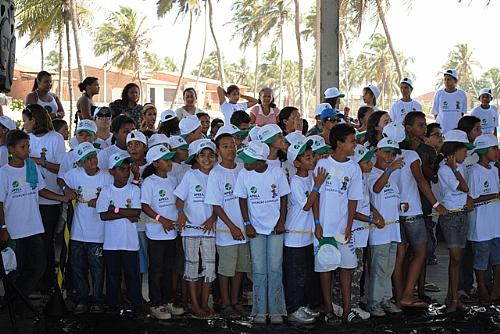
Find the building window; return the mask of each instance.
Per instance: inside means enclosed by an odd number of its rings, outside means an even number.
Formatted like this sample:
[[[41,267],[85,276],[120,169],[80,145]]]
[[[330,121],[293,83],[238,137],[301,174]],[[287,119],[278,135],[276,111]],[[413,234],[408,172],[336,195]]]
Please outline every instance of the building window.
[[[154,104],[155,104],[155,88],[151,88],[149,89],[150,97],[150,102]]]

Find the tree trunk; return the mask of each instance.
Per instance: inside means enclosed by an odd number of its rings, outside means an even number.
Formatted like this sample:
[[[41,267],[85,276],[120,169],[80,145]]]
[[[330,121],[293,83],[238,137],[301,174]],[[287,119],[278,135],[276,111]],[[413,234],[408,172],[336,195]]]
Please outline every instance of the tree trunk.
[[[66,40],[67,46],[67,54],[68,60],[67,58],[68,72],[67,77],[68,81],[69,103],[69,132],[71,135],[72,131],[73,121],[73,92],[71,64],[71,50],[70,27],[70,20],[66,18],[65,23]]]
[[[43,41],[44,40],[40,41],[40,45],[41,59],[41,71],[45,70],[44,69],[44,48]]]
[[[280,76],[279,81],[278,102],[278,107],[282,107],[281,100],[283,88],[283,76],[284,70],[283,66],[284,56],[284,46],[283,27],[283,23],[284,25],[283,19],[281,19],[280,28],[280,41],[281,45],[280,58]]]
[[[396,52],[394,48],[385,17],[381,3],[381,0],[376,0],[378,15],[383,26],[386,37],[392,57],[394,61],[398,75],[398,83],[402,78],[402,74],[398,58]]]
[[[84,67],[83,66],[81,56],[80,40],[78,32],[78,18],[76,4],[76,0],[69,0],[70,18],[71,18],[73,34],[75,45],[76,52],[76,56],[80,78],[80,82],[83,82],[85,75]]]
[[[208,0],[209,12],[209,20],[210,28],[212,35],[216,48],[218,61],[218,65],[220,77],[221,86],[224,87],[225,83],[225,74],[224,70],[222,54],[213,28],[213,12],[212,1]]]
[[[187,58],[188,53],[188,49],[190,41],[192,29],[193,14],[192,9],[189,9],[189,29],[186,43],[185,48],[183,61],[180,74],[178,80],[178,81],[171,105],[171,109],[175,108],[174,107],[178,92],[181,85],[182,80],[185,69]]]
[[[63,101],[63,91],[62,93],[63,86],[62,77],[63,57],[63,31],[61,25],[58,29],[58,46],[59,50],[58,63],[58,93],[57,93],[61,101],[62,99]]]
[[[138,80],[139,85],[140,89],[140,101],[143,105],[145,101],[144,99],[145,95],[145,91],[144,89],[142,80],[141,75],[141,69],[139,61],[139,57],[138,54],[136,58],[137,60],[134,65],[135,69],[135,74]]]
[[[259,62],[259,50],[260,46],[258,42],[255,44],[256,56],[256,60],[254,78],[254,83],[253,92],[253,96],[256,97],[257,91],[258,74]]]
[[[204,21],[204,37],[202,54],[200,64],[198,68],[198,73],[197,78],[195,84],[195,90],[197,90],[197,86],[199,81],[200,75],[201,77],[201,72],[203,68],[203,63],[205,56],[206,49],[207,35],[207,13],[208,15],[207,6],[207,2],[205,2],[205,9],[204,14],[205,12]]]
[[[300,26],[300,11],[299,0],[294,0],[295,8],[295,34],[298,52],[299,60],[299,97],[300,111],[303,116],[307,115],[306,114],[305,106],[304,101],[304,73],[303,58],[301,45]]]
[[[309,103],[311,96],[313,85],[313,84],[315,80],[315,74],[314,74],[316,70],[316,62],[314,59],[313,65],[311,79],[308,86],[307,91],[306,89],[307,95],[305,103],[307,105],[309,105]],[[317,102],[316,104],[318,104]]]

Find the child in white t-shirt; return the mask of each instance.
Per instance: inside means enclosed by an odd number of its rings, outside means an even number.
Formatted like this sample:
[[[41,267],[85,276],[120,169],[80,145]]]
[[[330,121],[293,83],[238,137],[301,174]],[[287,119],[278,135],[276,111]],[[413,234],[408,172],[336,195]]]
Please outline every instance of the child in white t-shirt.
[[[496,106],[490,104],[492,100],[492,93],[491,89],[487,88],[480,89],[479,98],[481,104],[473,109],[471,112],[471,115],[477,117],[481,120],[481,128],[483,134],[492,134],[497,135],[497,127],[499,126],[498,111]]]
[[[500,191],[499,176],[497,167],[491,164],[497,160],[498,148],[498,141],[495,135],[491,134],[486,134],[477,137],[474,143],[476,152],[479,156],[479,162],[470,169],[468,182],[469,188],[469,195],[473,200],[476,207],[474,211],[469,214],[469,225],[468,238],[472,243],[472,248],[474,261],[473,266],[478,284],[479,300],[481,304],[497,300],[500,296],[500,277],[498,267],[500,263],[500,229],[497,224],[500,213]],[[485,276],[490,264],[493,268],[494,275],[493,288],[489,293]]]
[[[96,207],[105,226],[103,252],[106,270],[106,298],[107,304],[113,307],[118,306],[121,283],[121,273],[124,272],[128,298],[134,309],[142,307],[142,300],[139,271],[139,243],[137,231],[135,225],[138,221],[141,210],[140,195],[140,188],[135,185],[129,183],[130,171],[132,160],[126,153],[116,153],[110,156],[108,163],[110,173],[113,177],[113,183],[103,187],[97,200]]]
[[[177,185],[176,177],[168,174],[172,168],[172,162],[175,152],[171,152],[162,144],[149,149],[146,157],[147,166],[142,175],[143,181],[141,188],[141,196],[142,210],[150,222],[145,224],[145,233],[148,239],[149,281],[150,312],[153,317],[161,320],[170,319],[172,314],[179,315],[184,313],[183,308],[173,306],[171,291],[172,271],[176,256],[176,241],[177,231],[175,227],[175,222],[178,216],[173,191]]]
[[[216,254],[214,232],[214,225],[216,217],[212,210],[212,206],[204,203],[207,187],[208,175],[215,163],[216,159],[215,153],[216,149],[215,144],[207,139],[199,139],[192,142],[189,147],[190,156],[187,161],[193,163],[192,169],[188,170],[173,193],[177,198],[176,205],[179,211],[177,223],[182,235],[185,260],[184,280],[188,281],[188,286],[192,304],[192,313],[194,317],[203,319],[212,318],[215,312],[207,305],[212,283],[215,279],[215,258]],[[201,297],[198,291],[198,284],[201,280]],[[202,272],[199,275],[200,253]]]
[[[0,168],[8,163],[8,152],[6,144],[5,144],[8,131],[16,129],[16,125],[14,121],[7,116],[0,116]]]
[[[112,121],[110,129],[113,135],[112,141],[113,143],[112,145],[106,148],[99,151],[98,156],[99,169],[111,169],[107,166],[110,156],[116,153],[127,154],[127,147],[126,140],[127,136],[131,131],[135,130],[135,123],[133,119],[125,115],[121,114],[114,118]]]
[[[58,182],[64,193],[70,196],[76,196],[78,200],[75,206],[70,235],[71,243],[71,260],[73,280],[77,294],[75,314],[87,312],[89,301],[93,304],[90,309],[94,312],[102,312],[103,296],[102,296],[104,273],[104,265],[102,255],[102,248],[104,240],[104,223],[101,219],[96,209],[97,199],[102,188],[112,183],[112,179],[107,170],[100,170],[97,166],[97,150],[90,142],[83,142],[75,147],[74,151],[77,155],[76,162],[80,168],[73,168],[59,178]],[[89,271],[92,278],[92,291],[91,298],[89,298],[89,284],[88,279]]]
[[[219,99],[220,109],[224,117],[224,122],[229,125],[231,118],[234,111],[241,110],[245,111],[249,108],[255,105],[258,101],[254,98],[250,96],[240,94],[239,86],[234,85],[230,85],[226,92],[220,85],[217,89]],[[248,101],[244,103],[238,103],[240,98],[246,99]],[[226,102],[226,96],[229,99]]]
[[[94,142],[95,136],[97,129],[95,122],[86,119],[80,121],[77,126],[75,138],[75,147],[83,142],[92,143]],[[61,162],[58,174],[58,178],[62,178],[68,171],[76,167],[77,167],[78,155],[76,151],[73,149],[67,152],[66,152]]]
[[[272,324],[282,324],[286,311],[282,275],[283,243],[285,228],[287,197],[290,191],[286,177],[281,168],[269,166],[266,162],[269,152],[269,145],[256,141],[251,141],[248,146],[238,154],[245,164],[238,176],[234,194],[239,197],[240,207],[245,227],[246,234],[250,240],[250,245],[252,260],[253,282],[253,300],[252,313],[255,323],[265,324],[267,315],[269,315]]]
[[[431,112],[434,115],[436,122],[440,124],[442,128],[442,132],[445,133],[457,127],[459,119],[464,115],[467,110],[467,100],[466,93],[462,90],[456,88],[458,81],[458,72],[454,69],[448,69],[443,73],[444,77],[443,76],[444,89],[438,90],[434,97]]]

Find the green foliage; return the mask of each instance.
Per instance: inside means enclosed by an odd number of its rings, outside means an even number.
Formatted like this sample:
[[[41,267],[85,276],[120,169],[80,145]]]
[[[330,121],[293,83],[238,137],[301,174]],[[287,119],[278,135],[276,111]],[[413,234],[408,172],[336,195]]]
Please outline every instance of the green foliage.
[[[10,107],[11,110],[18,112],[22,112],[23,109],[24,111],[25,106],[23,100],[21,99],[12,99]]]
[[[54,50],[51,50],[45,58],[45,62],[48,68],[53,71],[56,71],[58,67],[59,61],[59,52]],[[62,60],[63,62],[64,60],[64,56]]]

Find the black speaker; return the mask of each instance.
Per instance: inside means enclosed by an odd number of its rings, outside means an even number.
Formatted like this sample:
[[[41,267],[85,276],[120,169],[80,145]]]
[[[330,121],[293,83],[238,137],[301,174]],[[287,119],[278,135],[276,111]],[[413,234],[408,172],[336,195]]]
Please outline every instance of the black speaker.
[[[14,72],[16,40],[15,33],[15,12],[13,0],[0,0],[0,91],[6,93],[10,91],[13,79]]]

